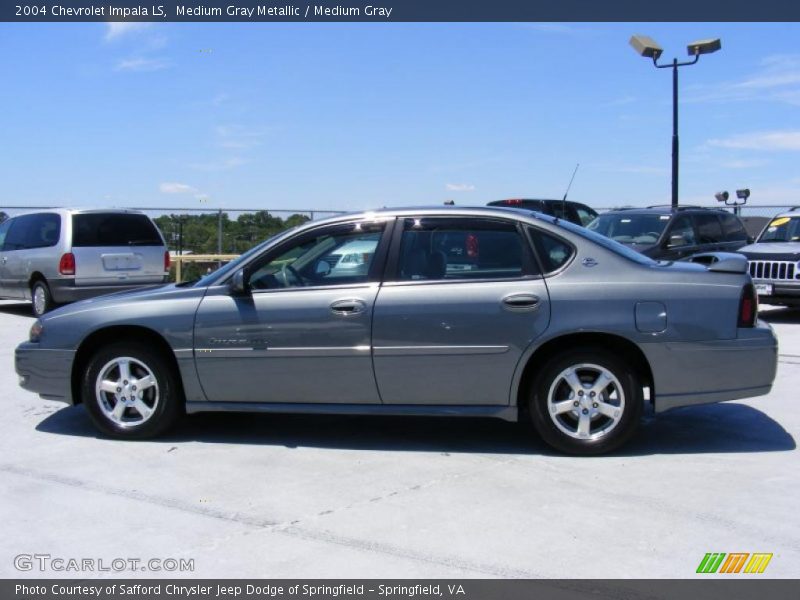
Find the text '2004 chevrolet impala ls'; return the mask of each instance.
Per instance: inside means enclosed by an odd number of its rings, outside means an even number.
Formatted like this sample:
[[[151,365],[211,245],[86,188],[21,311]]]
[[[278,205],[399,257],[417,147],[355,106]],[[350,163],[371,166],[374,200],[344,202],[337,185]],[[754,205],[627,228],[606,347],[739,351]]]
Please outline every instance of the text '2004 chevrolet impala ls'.
[[[240,411],[386,415],[482,416],[529,420],[547,444],[570,454],[597,454],[615,449],[635,433],[647,397],[656,411],[768,394],[777,368],[777,341],[770,327],[757,319],[757,300],[743,256],[713,255],[714,265],[656,262],[598,234],[548,216],[517,209],[442,207],[378,211],[313,222],[276,236],[200,280],[95,298],[59,309],[34,322],[29,339],[16,349],[16,368],[22,386],[48,399],[84,404],[96,426],[107,435],[127,439],[162,434],[183,412]]]

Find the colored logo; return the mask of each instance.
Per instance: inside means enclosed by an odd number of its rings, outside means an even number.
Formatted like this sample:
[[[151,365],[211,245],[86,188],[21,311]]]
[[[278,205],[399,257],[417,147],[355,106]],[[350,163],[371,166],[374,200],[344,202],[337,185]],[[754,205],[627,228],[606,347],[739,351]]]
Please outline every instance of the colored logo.
[[[696,570],[697,573],[717,573],[732,574],[736,573],[757,574],[763,573],[774,555],[771,553],[706,553]]]

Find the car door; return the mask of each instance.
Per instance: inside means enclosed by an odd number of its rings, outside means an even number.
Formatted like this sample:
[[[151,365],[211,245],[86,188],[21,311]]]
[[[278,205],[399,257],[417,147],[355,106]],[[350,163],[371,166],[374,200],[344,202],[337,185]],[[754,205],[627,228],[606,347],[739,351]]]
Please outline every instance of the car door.
[[[550,310],[547,290],[525,232],[512,220],[476,217],[428,217],[404,218],[398,223],[386,275],[376,301],[372,338],[375,373],[383,404],[480,405],[507,405],[514,372],[523,352],[548,327]],[[464,260],[464,248],[468,248],[468,260]]]
[[[370,340],[373,309],[388,244],[386,221],[357,221],[321,227],[293,237],[249,263],[244,272],[249,291],[243,294],[233,293],[226,285],[210,289],[197,310],[195,330],[195,358],[198,374],[207,398],[211,401],[230,402],[307,403],[340,403],[353,404],[380,403],[373,372]],[[357,242],[361,262],[356,269],[338,268],[344,246],[353,247]]]
[[[694,229],[694,225],[691,218],[685,214],[678,214],[668,226],[664,235],[661,250],[658,254],[652,257],[661,260],[679,260],[697,252],[697,236]]]
[[[717,214],[709,211],[708,213],[696,213],[692,215],[696,227],[698,245],[697,252],[702,252],[719,251],[724,249],[722,228],[720,220]]]
[[[739,218],[730,214],[721,214],[720,217],[722,221],[724,240],[722,246],[722,250],[734,252],[748,244],[749,237],[743,224]]]
[[[25,262],[25,256],[28,246],[31,227],[37,215],[29,214],[14,218],[7,232],[3,246],[3,254],[0,260],[2,264],[2,281],[3,295],[8,298],[20,299],[24,298],[27,285],[28,278],[24,268]]]
[[[5,246],[5,240],[9,230],[14,220],[13,218],[0,222],[0,297],[7,297],[8,293],[6,289],[8,276],[6,266],[8,259]]]

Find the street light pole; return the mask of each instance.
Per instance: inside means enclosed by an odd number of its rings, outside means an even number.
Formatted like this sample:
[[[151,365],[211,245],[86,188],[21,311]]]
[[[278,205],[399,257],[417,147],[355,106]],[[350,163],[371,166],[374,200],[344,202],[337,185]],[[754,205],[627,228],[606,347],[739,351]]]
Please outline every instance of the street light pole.
[[[641,56],[652,59],[655,68],[671,68],[673,72],[672,107],[673,118],[672,129],[671,200],[672,211],[679,207],[679,146],[678,123],[678,71],[679,67],[692,65],[697,63],[701,54],[713,53],[721,48],[721,43],[719,39],[703,40],[689,44],[687,48],[689,56],[693,56],[693,60],[679,63],[676,57],[671,63],[663,64],[658,64],[658,59],[664,51],[653,39],[642,35],[634,35],[629,42]]]

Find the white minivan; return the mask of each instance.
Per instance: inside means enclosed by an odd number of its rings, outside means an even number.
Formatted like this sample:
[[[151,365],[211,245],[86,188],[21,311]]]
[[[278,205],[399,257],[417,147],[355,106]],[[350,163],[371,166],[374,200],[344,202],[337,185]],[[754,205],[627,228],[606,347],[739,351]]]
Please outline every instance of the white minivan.
[[[101,209],[83,210],[53,209],[14,216],[0,223],[0,298],[32,301],[34,314],[38,317],[59,304],[137,287],[160,284],[168,280],[170,258],[163,238],[152,220],[142,212],[119,209]]]

